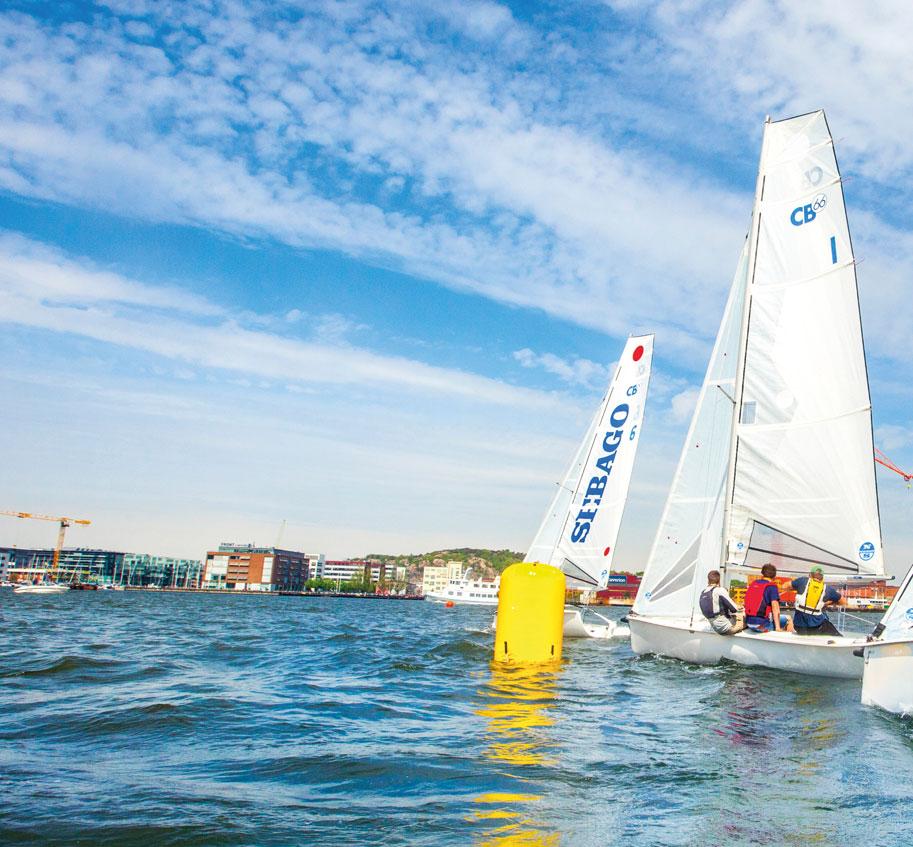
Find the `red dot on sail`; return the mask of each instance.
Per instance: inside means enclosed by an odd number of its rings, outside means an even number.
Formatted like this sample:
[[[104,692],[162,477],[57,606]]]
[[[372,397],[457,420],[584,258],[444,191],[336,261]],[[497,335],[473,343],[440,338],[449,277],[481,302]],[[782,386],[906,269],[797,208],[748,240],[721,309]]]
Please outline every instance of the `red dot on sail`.
[[[610,547],[606,547],[603,554],[604,556],[608,556],[610,552],[611,548]]]
[[[635,362],[638,361],[642,358],[644,351],[644,347],[640,344],[635,350],[633,354],[633,359]]]

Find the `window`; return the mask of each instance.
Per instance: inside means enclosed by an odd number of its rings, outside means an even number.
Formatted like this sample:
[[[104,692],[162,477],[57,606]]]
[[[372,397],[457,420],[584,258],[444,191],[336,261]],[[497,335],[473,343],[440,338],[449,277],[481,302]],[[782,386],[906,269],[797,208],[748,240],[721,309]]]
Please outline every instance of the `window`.
[[[742,406],[741,423],[747,425],[751,425],[755,423],[756,419],[757,405],[756,401],[745,401]]]

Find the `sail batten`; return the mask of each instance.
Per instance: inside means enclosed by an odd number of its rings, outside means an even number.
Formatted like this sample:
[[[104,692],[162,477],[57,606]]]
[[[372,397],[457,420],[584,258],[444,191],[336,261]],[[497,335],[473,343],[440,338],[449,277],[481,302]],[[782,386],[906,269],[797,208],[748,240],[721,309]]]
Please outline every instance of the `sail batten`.
[[[586,433],[527,554],[525,561],[546,563],[562,569],[570,580],[598,589],[607,585],[637,449],[652,365],[653,335],[629,337],[604,398]]]

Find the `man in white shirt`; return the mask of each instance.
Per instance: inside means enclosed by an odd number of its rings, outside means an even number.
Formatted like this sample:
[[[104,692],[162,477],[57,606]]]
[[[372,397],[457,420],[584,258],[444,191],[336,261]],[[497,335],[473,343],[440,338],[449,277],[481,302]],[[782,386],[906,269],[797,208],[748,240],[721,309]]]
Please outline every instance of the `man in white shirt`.
[[[699,602],[700,610],[709,621],[714,631],[722,635],[730,635],[738,632],[745,628],[744,612],[738,608],[731,598],[726,589],[720,585],[720,572],[712,569],[708,574],[708,586],[701,593]]]

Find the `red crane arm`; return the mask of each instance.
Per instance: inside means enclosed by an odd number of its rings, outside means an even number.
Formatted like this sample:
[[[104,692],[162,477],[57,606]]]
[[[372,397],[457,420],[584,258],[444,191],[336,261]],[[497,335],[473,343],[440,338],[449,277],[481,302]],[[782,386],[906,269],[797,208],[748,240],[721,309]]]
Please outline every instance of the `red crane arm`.
[[[903,477],[906,482],[913,480],[913,473],[907,473],[894,464],[885,454],[876,447],[875,450],[875,462],[893,471]]]

